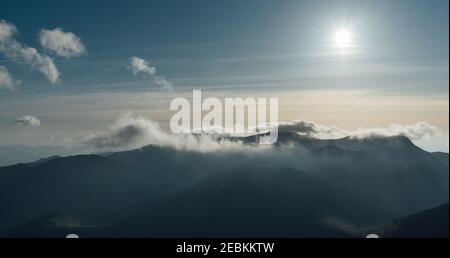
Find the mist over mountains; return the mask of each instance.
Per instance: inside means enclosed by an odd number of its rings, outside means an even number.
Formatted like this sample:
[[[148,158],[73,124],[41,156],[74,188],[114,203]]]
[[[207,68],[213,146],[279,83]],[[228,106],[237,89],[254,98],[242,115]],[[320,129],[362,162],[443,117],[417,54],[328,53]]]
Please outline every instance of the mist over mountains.
[[[358,138],[350,137],[324,140],[284,130],[279,136],[277,144],[271,147],[257,147],[258,135],[234,140],[241,142],[239,149],[227,148],[206,152],[151,145],[129,151],[115,152],[98,155],[83,155],[64,157],[53,157],[32,163],[0,167],[0,236],[27,237],[62,237],[69,233],[76,233],[86,237],[294,237],[359,237],[406,217],[448,203],[449,161],[447,153],[429,153],[417,147],[406,136],[390,136]],[[439,236],[448,231],[448,223],[418,219],[426,228],[426,223],[437,223],[436,227],[442,231],[415,229],[414,236]],[[386,236],[397,236],[392,228],[383,231]],[[448,206],[438,209],[440,215],[448,211]],[[402,232],[409,232],[411,227],[405,226]]]

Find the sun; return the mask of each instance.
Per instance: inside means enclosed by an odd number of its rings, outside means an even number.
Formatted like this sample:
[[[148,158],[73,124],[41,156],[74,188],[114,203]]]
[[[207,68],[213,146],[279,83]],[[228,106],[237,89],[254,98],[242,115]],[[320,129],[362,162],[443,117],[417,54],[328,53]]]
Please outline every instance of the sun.
[[[346,29],[341,29],[337,31],[336,31],[334,35],[334,42],[336,47],[341,48],[346,48],[351,46],[352,40],[352,35],[350,31]]]

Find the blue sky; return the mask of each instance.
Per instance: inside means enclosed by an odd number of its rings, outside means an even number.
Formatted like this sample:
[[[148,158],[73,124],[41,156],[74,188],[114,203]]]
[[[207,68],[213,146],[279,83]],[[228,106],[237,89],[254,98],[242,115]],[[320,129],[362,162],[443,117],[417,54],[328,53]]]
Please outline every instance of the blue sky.
[[[55,98],[86,96],[94,101],[89,104],[92,112],[107,109],[116,115],[122,112],[134,110],[135,106],[102,106],[93,94],[144,94],[163,91],[159,85],[142,74],[135,76],[127,69],[130,57],[135,56],[148,60],[161,76],[174,85],[175,93],[198,88],[223,91],[231,94],[241,91],[269,92],[274,95],[278,92],[327,91],[360,91],[367,94],[408,98],[408,102],[397,101],[406,110],[414,103],[422,103],[427,112],[412,118],[410,112],[398,113],[399,123],[427,120],[436,123],[448,135],[448,119],[444,118],[448,110],[449,58],[449,2],[445,0],[423,1],[406,0],[386,1],[234,1],[173,0],[153,1],[44,1],[1,0],[0,5],[0,19],[14,25],[18,30],[16,40],[52,58],[60,74],[59,82],[54,86],[41,72],[0,53],[0,65],[6,68],[14,79],[21,82],[14,91],[0,87],[0,104],[1,108],[0,129],[3,135],[14,138],[11,132],[11,118],[36,112],[47,120],[42,126],[53,122],[70,123],[80,131],[89,130],[82,117],[69,117],[79,109],[84,97],[60,107],[61,113],[49,112],[46,105],[57,105]],[[73,33],[80,38],[86,50],[82,55],[70,58],[54,55],[40,45],[38,34],[43,29],[52,30],[56,28]],[[343,54],[333,46],[333,34],[342,27],[351,31],[355,47],[351,52]],[[93,126],[92,130],[105,127],[110,118],[101,117],[95,127],[90,117],[89,126]],[[319,115],[301,114],[284,116],[292,119],[306,117],[317,120]],[[394,118],[380,119],[381,126],[394,122]],[[357,122],[341,122],[342,127],[356,127]],[[168,108],[167,102],[158,107],[152,105],[151,110]],[[376,123],[361,122],[361,126],[372,126]],[[54,124],[53,135],[59,128]],[[44,103],[43,98],[55,103]],[[28,111],[23,105],[29,105]]]
[[[52,29],[58,27],[74,33],[80,37],[88,50],[88,55],[66,61],[56,58],[55,62],[62,74],[63,85],[71,90],[84,87],[116,87],[102,84],[130,83],[130,75],[124,68],[129,57],[136,55],[148,59],[167,77],[175,81],[179,87],[242,84],[241,76],[251,86],[265,85],[264,77],[283,77],[271,80],[281,86],[287,85],[298,88],[323,87],[327,88],[346,87],[385,87],[389,90],[428,92],[447,92],[448,75],[442,72],[448,65],[448,1],[243,1],[134,1],[127,3],[120,1],[70,1],[61,5],[58,1],[4,1],[0,2],[1,18],[15,25],[20,32],[19,39],[28,45],[38,47],[37,34],[42,28]],[[361,85],[359,76],[351,76],[336,85],[325,78],[315,78],[329,76],[327,67],[336,65],[340,59],[325,49],[334,29],[342,26],[352,26],[360,48],[360,53],[345,60],[348,70],[358,66],[365,77],[365,72],[376,66],[383,70],[376,80],[380,82],[377,86],[367,83]],[[22,66],[1,61],[23,81],[22,90],[45,87],[46,81]],[[406,69],[415,68],[421,71],[392,73],[396,69]],[[297,78],[301,83],[295,84],[296,77],[308,77],[302,80]],[[286,82],[287,78],[294,80],[294,84]],[[404,85],[413,81],[415,85]]]

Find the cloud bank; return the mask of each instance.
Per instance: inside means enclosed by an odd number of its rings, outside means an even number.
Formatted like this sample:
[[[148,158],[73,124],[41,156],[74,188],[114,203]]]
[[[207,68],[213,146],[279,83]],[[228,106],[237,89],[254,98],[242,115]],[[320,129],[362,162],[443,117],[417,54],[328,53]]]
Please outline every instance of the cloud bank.
[[[48,80],[52,83],[57,83],[60,76],[60,74],[54,63],[52,58],[44,54],[39,53],[35,48],[29,47],[21,43],[15,39],[17,33],[17,29],[14,25],[3,20],[0,20],[0,53],[9,58],[15,59],[17,62],[25,64],[40,72],[45,75]]]
[[[142,117],[134,117],[129,113],[116,121],[107,131],[92,133],[85,138],[83,142],[91,146],[102,149],[107,148],[135,148],[147,145],[155,145],[165,147],[170,147],[182,150],[191,150],[204,152],[207,151],[229,150],[238,148],[242,146],[239,142],[234,142],[226,140],[218,140],[211,136],[207,135],[200,135],[196,136],[191,134],[181,134],[177,135],[165,132],[160,127],[158,123]]]
[[[174,134],[163,131],[160,127],[158,123],[142,117],[135,117],[131,114],[127,114],[116,121],[107,131],[92,133],[82,140],[86,144],[100,149],[111,148],[119,148],[124,149],[137,148],[146,145],[154,145],[179,149],[198,151],[239,150],[243,148],[247,150],[256,148],[249,145],[245,145],[240,141],[233,140],[210,133],[201,135],[185,134]],[[279,123],[279,132],[293,132],[319,139],[336,139],[349,136],[355,138],[405,136],[413,140],[417,140],[434,137],[439,137],[443,134],[439,129],[432,125],[422,122],[412,125],[403,125],[395,124],[385,128],[363,128],[352,131],[347,131],[334,126],[319,125],[311,121],[301,120]]]
[[[20,82],[14,80],[12,76],[6,68],[6,67],[0,65],[0,88],[6,88],[13,91]]]
[[[171,90],[173,89],[173,84],[166,80],[164,76],[158,75],[155,67],[151,66],[151,64],[147,61],[141,58],[134,56],[129,59],[129,64],[128,68],[132,71],[135,76],[141,73],[143,74],[151,77],[157,85],[161,86],[166,89]]]
[[[71,32],[64,32],[61,28],[57,28],[52,30],[43,29],[39,34],[39,38],[41,46],[49,51],[54,53],[59,56],[66,58],[69,58],[79,56],[86,52],[86,48],[82,43],[81,39]]]
[[[311,121],[301,120],[295,120],[297,121],[279,123],[279,132],[283,132],[289,131],[321,139],[336,139],[349,136],[355,138],[383,137],[404,136],[412,140],[419,140],[425,138],[442,137],[442,133],[437,127],[424,122],[420,122],[410,125],[393,124],[387,127],[363,128],[348,131],[335,126],[329,126],[317,124]]]
[[[17,126],[28,127],[39,127],[41,124],[40,120],[36,117],[30,115],[26,115],[16,119],[15,123]]]

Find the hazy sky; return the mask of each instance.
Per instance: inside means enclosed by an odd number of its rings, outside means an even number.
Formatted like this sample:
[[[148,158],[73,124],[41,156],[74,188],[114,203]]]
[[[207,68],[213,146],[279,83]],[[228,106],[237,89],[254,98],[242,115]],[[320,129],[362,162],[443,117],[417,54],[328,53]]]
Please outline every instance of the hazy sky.
[[[421,1],[406,0],[386,1],[251,1],[196,1],[111,1],[13,1],[1,0],[0,5],[0,20],[16,28],[16,33],[0,45],[0,144],[61,144],[74,141],[86,132],[106,129],[121,114],[131,111],[163,123],[170,119],[169,103],[172,96],[189,96],[192,89],[197,87],[217,96],[263,95],[280,97],[280,118],[284,120],[305,119],[349,129],[364,127],[384,127],[394,123],[411,124],[423,121],[437,126],[444,134],[438,149],[448,149],[449,19],[447,0]],[[146,59],[155,70],[156,74],[134,73],[129,67],[129,59],[134,56]],[[343,29],[351,33],[351,48],[341,49],[335,46],[335,33]],[[40,125],[24,127],[14,122],[27,115],[40,119]],[[65,49],[53,42],[55,38],[64,40],[70,47]],[[173,86],[172,93],[162,88],[161,79]],[[25,48],[34,48],[38,53],[25,54]]]

